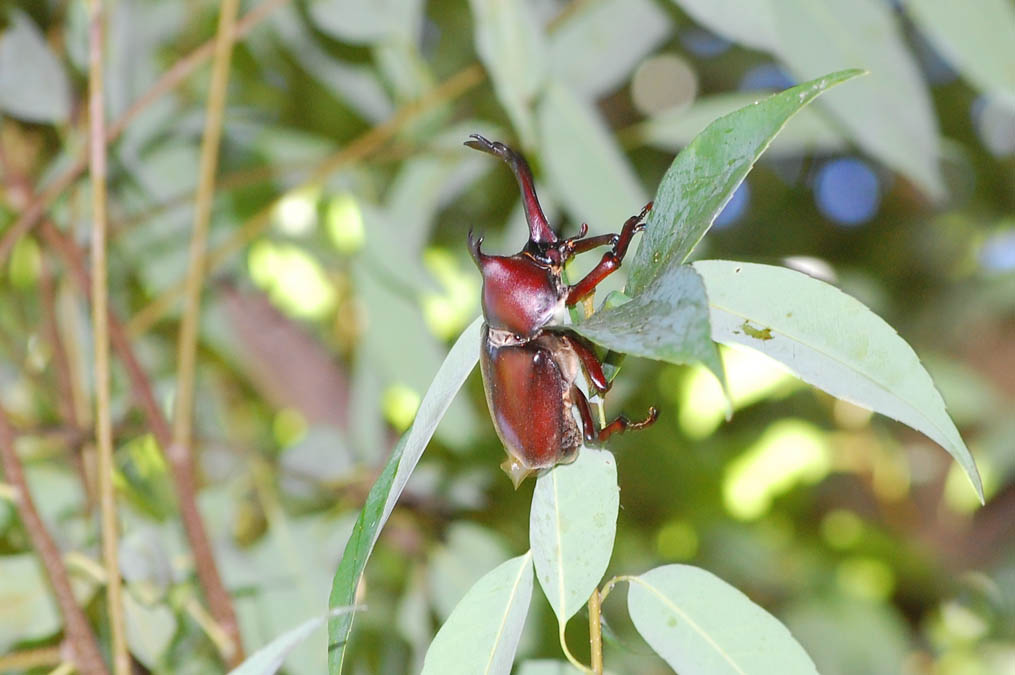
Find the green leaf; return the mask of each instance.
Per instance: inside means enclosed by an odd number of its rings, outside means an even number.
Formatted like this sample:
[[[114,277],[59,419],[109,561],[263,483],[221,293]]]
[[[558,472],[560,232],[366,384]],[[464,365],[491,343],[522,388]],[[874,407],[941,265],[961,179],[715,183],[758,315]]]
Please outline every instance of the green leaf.
[[[421,28],[423,4],[420,0],[315,0],[309,4],[308,13],[320,29],[341,40],[356,44],[373,44],[389,39],[415,39]]]
[[[868,69],[871,75],[846,91],[834,92],[823,102],[824,108],[838,120],[863,150],[908,177],[932,199],[943,197],[944,189],[939,168],[939,131],[930,95],[916,60],[906,46],[893,9],[882,0],[855,0],[851,2],[815,2],[811,0],[780,0],[769,2],[775,21],[778,41],[775,53],[796,78],[803,80],[825,73],[849,67]]]
[[[339,607],[333,609],[327,614],[309,619],[301,624],[283,633],[250,656],[242,663],[231,671],[228,675],[272,675],[279,670],[289,654],[306,639],[330,617],[351,616],[356,611],[357,607]]]
[[[835,73],[789,89],[714,121],[676,157],[660,183],[639,247],[630,263],[627,293],[633,296],[648,286],[649,282],[668,266],[682,263],[705,233],[760,156],[791,117],[816,97],[832,87],[861,74],[857,69]]]
[[[482,577],[466,594],[437,633],[425,657],[422,675],[442,675],[446,673],[481,673],[485,675],[509,674],[526,618],[532,593],[532,552],[503,563]]]
[[[631,72],[672,33],[672,23],[659,6],[650,0],[607,0],[599,2],[578,4],[575,12],[555,30],[550,38],[549,60],[555,77],[583,95],[593,99],[616,90],[626,82]]]
[[[962,3],[945,0],[905,0],[904,7],[922,32],[930,39],[941,54],[962,73],[966,80],[983,92],[1005,98],[1015,106],[1015,54],[1012,49],[1015,44],[1015,7],[1010,0],[978,0],[973,11]]]
[[[701,362],[708,367],[725,386],[724,372],[717,348],[711,337],[708,302],[703,282],[697,272],[689,265],[676,265],[666,269],[632,300],[619,306],[600,310],[583,322],[570,328],[600,345],[621,353],[678,364]]]
[[[690,107],[673,109],[661,112],[633,128],[629,133],[633,141],[650,145],[656,148],[674,151],[684,147],[713,120],[747,106],[769,94],[763,92],[736,92],[707,96],[696,100]],[[777,156],[797,156],[812,152],[829,152],[842,150],[846,145],[845,137],[817,108],[807,107],[799,111],[792,121],[775,138],[766,152],[768,157]]]
[[[530,149],[536,145],[536,135],[531,106],[543,85],[547,68],[545,36],[528,7],[522,0],[469,0],[473,16],[477,54],[490,76],[496,95],[512,122],[525,148]]]
[[[0,652],[7,652],[10,647],[24,640],[39,640],[59,631],[61,626],[61,618],[51,593],[41,565],[35,555],[27,553],[0,557]]]
[[[62,64],[50,49],[42,33],[28,15],[18,10],[10,11],[10,23],[0,36],[0,110],[24,121],[45,123],[62,122],[68,118],[71,104],[69,82]]]
[[[575,463],[558,466],[538,477],[533,494],[530,515],[530,541],[536,573],[541,586],[561,626],[584,605],[603,576],[612,554],[619,503],[616,463],[612,454],[605,450],[580,448]]]
[[[780,622],[738,590],[707,571],[688,565],[667,565],[630,579],[628,606],[633,623],[641,635],[668,664],[682,675],[738,675],[779,673],[783,675],[816,674],[817,670],[808,655]]]
[[[946,410],[945,404],[914,351],[887,323],[856,300],[832,286],[795,271],[779,267],[730,261],[697,261],[694,266],[704,280],[711,308],[712,338],[720,343],[747,345],[787,365],[799,378],[832,394],[905,423],[940,444],[961,464],[982,502],[983,489],[976,465]]]
[[[774,49],[778,42],[775,23],[769,0],[673,0],[698,23],[735,42],[756,49],[770,51]]]
[[[132,655],[148,668],[155,670],[172,641],[177,629],[177,622],[173,611],[164,603],[149,605],[142,604],[135,599],[132,593],[128,592],[123,597],[127,645]]]
[[[548,88],[540,102],[538,110],[542,156],[548,181],[555,190],[569,214],[575,221],[589,223],[591,233],[615,231],[645,204],[647,197],[637,177],[607,126],[600,117],[593,104],[580,98],[564,85],[556,83]]]
[[[387,520],[419,459],[451,402],[478,360],[481,321],[478,317],[461,335],[449,352],[422,400],[413,424],[400,440],[378,479],[372,487],[346,546],[333,580],[329,603],[330,607],[350,606],[354,603],[356,589],[381,528]],[[345,653],[345,648],[352,626],[354,614],[343,614],[329,620],[329,672],[333,675],[340,675]]]

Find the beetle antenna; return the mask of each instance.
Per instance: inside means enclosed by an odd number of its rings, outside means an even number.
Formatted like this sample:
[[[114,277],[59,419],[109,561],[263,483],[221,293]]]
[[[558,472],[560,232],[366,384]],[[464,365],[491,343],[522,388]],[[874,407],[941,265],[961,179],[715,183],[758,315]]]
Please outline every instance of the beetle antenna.
[[[523,155],[515,151],[503,143],[496,141],[491,141],[478,134],[470,134],[470,140],[464,142],[466,146],[500,157],[509,165],[515,175],[522,194],[524,212],[530,231],[530,241],[537,243],[552,243],[557,241],[557,237],[549,225],[541,209],[535,189],[533,176],[529,165]]]

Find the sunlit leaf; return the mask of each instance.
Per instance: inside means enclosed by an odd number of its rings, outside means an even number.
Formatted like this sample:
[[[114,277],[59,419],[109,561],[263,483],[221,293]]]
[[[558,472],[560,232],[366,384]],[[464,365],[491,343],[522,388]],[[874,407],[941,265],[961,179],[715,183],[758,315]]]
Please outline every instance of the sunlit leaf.
[[[932,198],[942,198],[944,190],[939,167],[939,133],[930,95],[915,59],[906,46],[893,9],[882,0],[856,0],[848,3],[805,0],[770,0],[778,37],[775,53],[795,76],[802,80],[844,68],[866,68],[871,74],[847,89],[831,93],[823,102],[826,110],[839,121],[861,148],[874,157],[907,176]]]
[[[704,281],[711,308],[712,337],[719,343],[744,345],[760,351],[786,365],[803,380],[832,394],[896,419],[927,435],[947,450],[962,466],[982,501],[983,489],[974,460],[949,416],[941,396],[913,350],[892,327],[858,301],[830,285],[790,269],[742,262],[713,260],[693,263]]]
[[[724,382],[723,368],[716,345],[712,340],[709,319],[708,301],[701,278],[689,265],[676,265],[666,269],[632,300],[617,307],[599,310],[587,320],[574,326],[574,330],[600,345],[621,353],[679,364],[700,362],[707,366],[720,381]]]
[[[522,142],[522,147],[528,149],[534,147],[536,140],[535,125],[531,109],[534,100],[544,83],[547,66],[545,37],[527,4],[519,0],[469,0],[472,13],[477,54],[490,75],[498,99],[510,118]]]
[[[973,11],[966,4],[945,0],[907,0],[903,4],[907,12],[945,58],[960,71],[970,83],[985,93],[1005,97],[1011,104],[1015,105],[1015,7],[1009,0],[978,0]]]
[[[672,0],[697,22],[737,43],[759,50],[772,50],[778,42],[774,19],[770,5],[771,0]]]
[[[532,552],[506,561],[482,577],[462,598],[433,640],[424,660],[423,675],[443,675],[447,673],[470,673],[493,675],[510,673],[515,654],[528,611],[532,593]]]
[[[557,466],[539,477],[533,493],[530,516],[530,542],[537,577],[550,604],[562,625],[584,605],[604,574],[612,554],[619,503],[616,463],[612,454],[605,450],[580,448],[578,458],[571,464]]]
[[[816,97],[834,86],[861,74],[857,69],[835,73],[789,89],[714,121],[676,157],[659,185],[647,226],[635,254],[627,265],[629,270],[627,293],[633,296],[640,292],[666,267],[683,262],[711,225],[756,161],[791,117]]]
[[[668,110],[652,117],[629,132],[632,140],[666,150],[678,150],[689,144],[713,120],[750,105],[768,95],[764,92],[739,92],[712,95],[698,99],[690,107]],[[841,150],[847,145],[842,133],[816,107],[806,107],[798,112],[792,120],[774,139],[766,152],[766,156],[797,156],[811,152],[827,152]]]
[[[49,123],[66,121],[71,107],[69,83],[62,64],[50,49],[42,33],[28,15],[18,10],[14,10],[9,13],[10,22],[0,36],[0,110],[25,121]]]
[[[625,82],[634,68],[663,42],[672,30],[672,24],[666,14],[652,0],[608,0],[604,2],[578,4],[575,13],[567,18],[551,36],[549,59],[553,73],[560,81],[565,82],[574,90],[592,98],[597,98],[616,89]]]
[[[647,197],[627,159],[621,151],[614,137],[592,104],[577,96],[563,84],[555,83],[549,87],[540,102],[538,112],[542,156],[548,181],[555,190],[574,221],[588,223],[592,233],[616,231],[628,217],[638,212],[647,201]]]
[[[780,622],[738,590],[707,571],[688,565],[667,565],[630,579],[628,607],[634,625],[649,644],[672,668],[683,675],[817,674],[817,670],[809,656]]]
[[[372,487],[348,542],[333,580],[329,603],[332,608],[353,605],[356,589],[376,540],[436,428],[453,399],[478,360],[481,320],[477,319],[460,336],[436,374],[422,401],[412,426],[401,438],[380,476]],[[333,675],[340,675],[354,614],[343,614],[329,620],[329,672]]]

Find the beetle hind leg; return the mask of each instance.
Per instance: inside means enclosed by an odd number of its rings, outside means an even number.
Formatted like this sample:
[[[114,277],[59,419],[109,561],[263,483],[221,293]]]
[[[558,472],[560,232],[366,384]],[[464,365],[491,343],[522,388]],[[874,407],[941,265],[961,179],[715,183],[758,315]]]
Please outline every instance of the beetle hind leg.
[[[618,417],[597,433],[596,439],[599,443],[603,443],[611,436],[615,433],[622,432],[629,430],[638,430],[646,428],[654,424],[658,417],[658,410],[653,406],[651,406],[647,417],[643,420],[636,422],[632,422],[626,417],[622,415]]]

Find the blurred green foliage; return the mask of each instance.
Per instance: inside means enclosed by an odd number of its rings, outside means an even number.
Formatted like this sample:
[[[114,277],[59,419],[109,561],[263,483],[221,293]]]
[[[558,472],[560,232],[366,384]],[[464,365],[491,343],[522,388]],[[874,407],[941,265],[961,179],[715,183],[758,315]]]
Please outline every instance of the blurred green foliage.
[[[615,440],[622,505],[610,575],[684,561],[713,571],[784,621],[825,673],[1010,673],[1015,659],[1015,87],[1015,11],[1002,0],[982,3],[983,21],[959,21],[930,2],[586,0],[449,1],[294,0],[274,10],[236,45],[210,241],[218,247],[265,208],[271,214],[247,245],[215,267],[203,298],[197,415],[203,510],[249,651],[326,609],[330,578],[365,495],[454,338],[477,315],[479,279],[463,243],[469,227],[485,233],[489,252],[516,251],[526,232],[511,175],[460,144],[473,131],[523,147],[533,165],[547,216],[569,235],[585,220],[593,233],[613,231],[653,193],[675,152],[712,118],[768,91],[845,67],[865,67],[872,75],[833,92],[792,121],[694,255],[790,265],[831,281],[885,317],[925,360],[982,472],[988,504],[980,508],[958,465],[918,433],[804,386],[756,353],[723,349],[735,414],[726,424],[721,393],[707,370],[628,360],[607,402],[608,411],[662,409],[654,428]],[[475,579],[527,548],[531,481],[516,492],[497,468],[503,454],[489,422],[477,372],[447,414],[378,543],[362,590],[369,609],[356,618],[348,673],[417,673],[433,634]],[[36,503],[67,559],[74,584],[99,635],[105,638],[103,596],[97,592],[98,537],[90,479],[90,335],[86,307],[57,256],[32,234],[20,240],[0,272],[0,402],[21,433],[18,446]],[[208,76],[207,65],[139,113],[110,149],[111,304],[121,317],[135,316],[184,277]],[[164,459],[129,396],[122,370],[114,369],[114,416],[130,649],[154,674],[223,672],[204,618]],[[87,36],[82,2],[21,0],[0,5],[0,237],[26,207],[19,180],[41,189],[79,154],[86,143]],[[107,114],[115,120],[172,65],[214,34],[218,3],[201,0],[118,0],[108,4]],[[5,483],[0,485],[0,657],[59,643],[59,618]],[[134,345],[163,405],[173,400],[179,307],[133,334]],[[669,672],[633,631],[621,608],[608,604],[607,665],[615,672]],[[535,659],[559,658],[553,612],[535,595],[519,652],[522,673],[558,672]],[[54,223],[83,243],[88,238],[88,178],[77,181],[49,210]],[[319,630],[285,661],[289,673],[325,672],[325,637]],[[412,105],[478,62],[487,78],[442,94],[421,112]],[[329,154],[361,148],[321,182],[307,177]],[[368,136],[394,115],[397,132],[377,143]],[[575,620],[568,635],[581,659],[584,627]],[[623,286],[620,273],[599,295]]]

